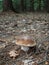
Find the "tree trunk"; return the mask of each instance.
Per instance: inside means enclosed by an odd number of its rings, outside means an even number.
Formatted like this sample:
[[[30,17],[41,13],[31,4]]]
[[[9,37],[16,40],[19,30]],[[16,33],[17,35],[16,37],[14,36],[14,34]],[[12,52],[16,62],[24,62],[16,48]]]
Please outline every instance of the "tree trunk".
[[[21,7],[23,12],[25,12],[26,8],[25,1],[27,0],[21,0]]]
[[[23,12],[24,10],[24,0],[21,0],[21,8]]]
[[[34,11],[34,0],[30,0],[31,5],[30,10],[33,11]]]
[[[12,1],[13,0],[3,0],[3,11],[14,10],[13,8]]]
[[[45,8],[48,13],[49,11],[49,0],[46,0],[46,4]]]

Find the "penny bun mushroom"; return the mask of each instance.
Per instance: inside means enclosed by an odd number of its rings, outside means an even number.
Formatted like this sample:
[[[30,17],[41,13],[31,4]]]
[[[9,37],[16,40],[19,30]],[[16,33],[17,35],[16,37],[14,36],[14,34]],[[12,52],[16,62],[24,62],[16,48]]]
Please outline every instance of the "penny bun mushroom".
[[[35,41],[32,37],[33,36],[27,35],[23,34],[25,35],[20,35],[16,37],[16,44],[21,46],[21,50],[26,51],[30,50],[29,49],[29,47],[33,47],[36,46],[36,42]]]

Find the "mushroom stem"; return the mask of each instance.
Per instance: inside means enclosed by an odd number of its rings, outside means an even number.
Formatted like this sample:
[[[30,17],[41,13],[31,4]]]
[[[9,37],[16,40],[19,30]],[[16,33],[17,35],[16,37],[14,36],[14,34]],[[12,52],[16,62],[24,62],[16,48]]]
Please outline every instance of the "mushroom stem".
[[[23,46],[21,46],[21,50],[25,51],[25,52],[29,50],[29,47]]]

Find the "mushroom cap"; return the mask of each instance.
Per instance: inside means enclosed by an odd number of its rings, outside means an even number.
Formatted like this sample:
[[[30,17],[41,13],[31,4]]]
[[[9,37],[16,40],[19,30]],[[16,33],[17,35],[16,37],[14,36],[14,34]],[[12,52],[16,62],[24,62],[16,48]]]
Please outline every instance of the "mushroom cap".
[[[36,45],[36,43],[34,39],[32,39],[32,37],[28,35],[19,35],[21,36],[17,36],[16,43],[18,45],[23,46],[32,47]]]

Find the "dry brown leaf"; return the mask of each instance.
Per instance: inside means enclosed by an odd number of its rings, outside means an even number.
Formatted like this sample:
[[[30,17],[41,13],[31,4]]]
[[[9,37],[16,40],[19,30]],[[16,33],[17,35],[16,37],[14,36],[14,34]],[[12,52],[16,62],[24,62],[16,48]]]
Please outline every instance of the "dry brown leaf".
[[[18,55],[19,57],[19,53],[17,51],[13,50],[12,49],[9,53],[10,57],[12,57],[14,60]]]

